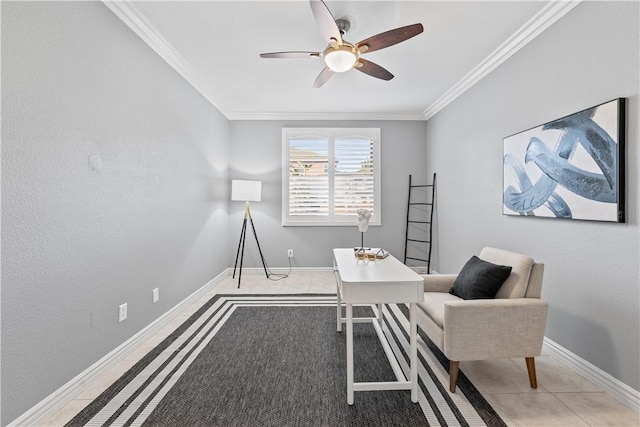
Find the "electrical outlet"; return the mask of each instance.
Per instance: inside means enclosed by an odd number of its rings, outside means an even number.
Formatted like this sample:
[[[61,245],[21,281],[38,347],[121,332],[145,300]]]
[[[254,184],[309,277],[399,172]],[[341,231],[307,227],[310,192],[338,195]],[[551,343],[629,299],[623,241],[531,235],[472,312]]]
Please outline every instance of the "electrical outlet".
[[[293,258],[294,254],[293,253],[293,249],[288,249],[287,253],[288,257],[289,258]]]
[[[125,303],[119,306],[119,322],[120,322],[124,321],[127,317],[127,303]]]
[[[154,288],[152,291],[152,299],[153,303],[157,303],[159,300],[159,288]]]

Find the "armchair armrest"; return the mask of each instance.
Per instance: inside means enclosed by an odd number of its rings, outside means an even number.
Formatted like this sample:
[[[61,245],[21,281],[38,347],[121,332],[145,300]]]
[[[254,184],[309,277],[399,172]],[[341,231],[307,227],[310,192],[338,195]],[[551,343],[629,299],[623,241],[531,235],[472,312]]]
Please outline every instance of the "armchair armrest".
[[[442,292],[447,293],[453,284],[458,274],[435,274],[433,275],[423,275],[424,283],[424,292]]]
[[[453,301],[445,303],[444,314],[444,353],[451,360],[457,361],[496,358],[532,357],[540,355],[547,320],[548,304],[545,300],[530,298],[517,298],[515,299],[490,299]]]

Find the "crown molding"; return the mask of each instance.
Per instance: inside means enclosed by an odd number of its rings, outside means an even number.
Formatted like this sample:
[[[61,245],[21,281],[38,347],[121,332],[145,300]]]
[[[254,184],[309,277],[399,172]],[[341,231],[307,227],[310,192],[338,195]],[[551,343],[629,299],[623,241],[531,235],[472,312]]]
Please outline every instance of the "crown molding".
[[[479,64],[433,103],[423,111],[423,119],[428,120],[469,89],[484,77],[516,53],[584,0],[572,0],[568,1],[558,0],[552,0]]]
[[[229,118],[228,109],[221,100],[221,97],[207,82],[171,45],[162,34],[132,2],[127,0],[123,1],[119,0],[102,0],[102,3],[110,10],[159,55],[164,60],[173,68],[195,89],[225,116]]]
[[[403,120],[410,121],[414,120],[425,121],[422,112],[417,111],[415,112],[398,113],[388,112],[374,112],[370,113],[360,112],[233,112],[227,117],[231,120],[329,120],[333,121],[344,120]]]
[[[129,0],[101,0],[107,7],[172,67],[192,86],[229,120],[428,120],[473,86],[483,78],[525,46],[584,0],[551,0],[535,15],[480,63],[433,103],[422,112],[389,113],[331,112],[251,112],[233,111],[223,102],[221,97],[169,43],[160,32],[149,21],[145,15]]]

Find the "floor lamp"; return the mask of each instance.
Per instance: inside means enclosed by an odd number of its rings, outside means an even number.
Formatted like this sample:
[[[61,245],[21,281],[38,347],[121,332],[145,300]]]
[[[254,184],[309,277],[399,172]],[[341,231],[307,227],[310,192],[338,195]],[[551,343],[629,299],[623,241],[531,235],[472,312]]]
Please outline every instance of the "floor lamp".
[[[247,228],[247,220],[249,220],[258,248],[263,267],[267,278],[269,277],[264,257],[262,253],[250,211],[250,201],[261,201],[261,181],[232,180],[231,201],[245,201],[244,217],[234,267],[232,278],[235,278],[236,270],[238,266],[238,260],[240,261],[238,283],[238,289],[240,286]]]

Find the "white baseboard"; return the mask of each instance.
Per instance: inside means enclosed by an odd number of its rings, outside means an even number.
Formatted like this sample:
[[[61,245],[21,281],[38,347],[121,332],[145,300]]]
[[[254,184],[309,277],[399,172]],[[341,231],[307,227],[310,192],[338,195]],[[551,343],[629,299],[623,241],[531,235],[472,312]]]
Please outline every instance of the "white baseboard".
[[[546,337],[543,342],[543,350],[556,359],[561,362],[609,394],[614,398],[635,412],[640,413],[640,391],[634,389],[615,378],[609,374]]]
[[[8,427],[40,425],[48,418],[54,414],[75,398],[85,385],[111,366],[165,326],[171,320],[174,315],[198,300],[212,288],[218,284],[225,278],[231,274],[232,269],[226,269],[217,276],[159,317],[143,329],[68,382],[16,419],[7,425]]]
[[[329,272],[333,271],[333,267],[269,267],[269,272],[276,274],[287,274],[288,272],[295,273],[304,273],[325,272]],[[243,267],[242,272],[243,275],[265,275],[263,267],[250,267],[252,268]],[[229,269],[231,275],[234,269]]]
[[[438,272],[432,269],[428,270],[431,272],[429,274],[427,271],[427,267],[425,266],[410,266],[409,268],[418,274],[422,275],[431,274],[439,274]]]

